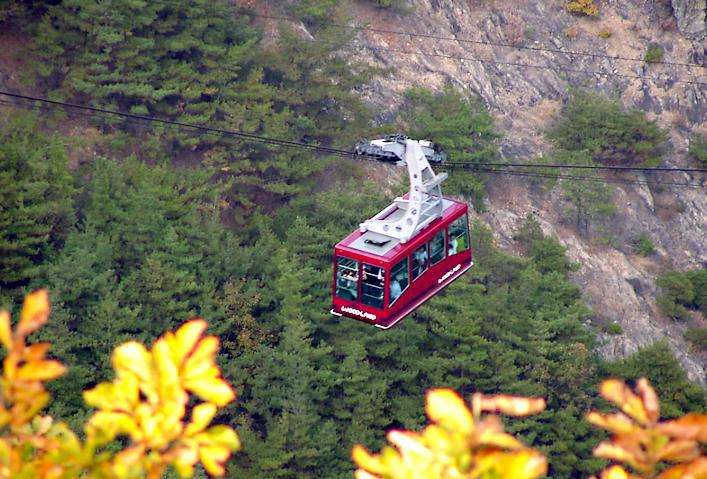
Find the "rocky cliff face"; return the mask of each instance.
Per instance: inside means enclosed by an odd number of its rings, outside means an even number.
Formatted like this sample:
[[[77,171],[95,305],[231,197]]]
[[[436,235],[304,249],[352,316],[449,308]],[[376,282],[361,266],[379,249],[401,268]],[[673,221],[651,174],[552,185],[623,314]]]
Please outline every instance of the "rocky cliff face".
[[[404,11],[378,10],[368,2],[357,2],[351,14],[357,24],[367,23],[373,28],[429,33],[439,36],[550,49],[554,52],[493,47],[454,40],[439,40],[364,31],[357,36],[358,55],[378,65],[391,67],[394,73],[363,89],[370,102],[379,107],[382,123],[392,116],[406,88],[417,85],[435,89],[449,83],[481,98],[491,110],[504,134],[502,152],[515,161],[530,159],[550,149],[543,135],[549,120],[556,114],[570,87],[589,88],[619,95],[626,106],[643,108],[671,132],[671,150],[665,162],[674,166],[686,164],[687,139],[694,130],[707,131],[706,114],[707,88],[677,80],[706,82],[705,69],[569,54],[578,51],[642,59],[651,43],[664,48],[666,61],[705,64],[705,0],[646,1],[642,0],[608,0],[601,2],[601,15],[596,19],[571,16],[557,0],[520,0],[512,2],[497,0],[410,0]],[[622,335],[601,335],[601,350],[606,357],[622,356],[663,337],[671,344],[691,378],[705,384],[706,358],[691,350],[682,337],[686,327],[662,316],[655,304],[657,275],[669,268],[686,269],[707,265],[707,196],[702,189],[668,188],[659,193],[646,187],[620,186],[615,189],[616,214],[608,226],[613,236],[610,244],[577,234],[565,217],[566,208],[558,191],[544,192],[521,180],[499,177],[491,183],[487,212],[478,216],[492,227],[500,246],[513,250],[513,234],[529,212],[535,214],[546,233],[558,238],[568,249],[568,255],[582,266],[573,276],[594,311],[593,324],[614,322],[622,326]],[[627,242],[640,233],[649,233],[658,251],[650,259],[632,254]],[[488,63],[479,59],[590,71],[586,73]],[[672,180],[704,181],[704,176],[675,175]],[[695,317],[692,325],[704,325],[704,318]],[[427,54],[401,54],[421,50]]]
[[[707,13],[707,4],[706,0],[672,0],[671,3],[680,30],[686,37],[700,40],[705,38],[705,17]]]

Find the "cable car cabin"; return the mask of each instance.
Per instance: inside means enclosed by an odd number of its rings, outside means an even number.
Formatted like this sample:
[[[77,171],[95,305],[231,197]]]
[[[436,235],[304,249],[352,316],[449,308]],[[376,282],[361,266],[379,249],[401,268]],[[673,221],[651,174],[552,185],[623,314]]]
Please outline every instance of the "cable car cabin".
[[[333,300],[332,315],[345,316],[370,323],[382,329],[390,328],[468,270],[472,264],[466,204],[440,197],[441,213],[405,242],[398,238],[370,230],[354,232],[335,246],[334,257]],[[374,218],[393,223],[405,214],[405,208],[398,208],[395,203]]]

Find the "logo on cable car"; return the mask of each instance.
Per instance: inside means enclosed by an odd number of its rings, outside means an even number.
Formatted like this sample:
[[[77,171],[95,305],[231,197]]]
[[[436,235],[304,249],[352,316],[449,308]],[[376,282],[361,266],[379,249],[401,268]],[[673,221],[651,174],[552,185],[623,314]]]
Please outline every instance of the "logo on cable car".
[[[342,306],[341,311],[361,317],[365,319],[373,320],[377,319],[376,315],[366,312],[362,311],[358,309],[346,306]]]
[[[448,271],[441,277],[438,280],[438,284],[440,284],[447,280],[450,277],[455,273],[461,269],[461,264],[457,264],[455,267]]]

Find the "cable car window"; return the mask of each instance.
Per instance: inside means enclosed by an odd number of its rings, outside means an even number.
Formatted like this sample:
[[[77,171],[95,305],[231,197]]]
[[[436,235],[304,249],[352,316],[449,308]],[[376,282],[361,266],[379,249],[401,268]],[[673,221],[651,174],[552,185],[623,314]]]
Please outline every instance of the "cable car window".
[[[341,298],[354,301],[358,299],[358,262],[352,259],[343,257],[339,257],[337,260],[336,285],[336,295]]]
[[[390,304],[392,305],[401,295],[407,288],[409,284],[408,265],[408,259],[406,257],[393,267],[391,271],[390,294]]]
[[[433,237],[429,244],[430,256],[430,260],[432,264],[436,264],[444,258],[444,231],[440,231],[438,234]]]
[[[461,217],[454,221],[449,227],[448,250],[448,255],[453,255],[469,249],[467,225],[466,217]]]
[[[384,296],[384,271],[382,268],[366,264],[363,264],[362,293],[361,303],[381,309],[383,308]]]
[[[428,258],[427,245],[425,244],[419,248],[413,253],[412,262],[412,276],[413,280],[420,276],[428,267]]]

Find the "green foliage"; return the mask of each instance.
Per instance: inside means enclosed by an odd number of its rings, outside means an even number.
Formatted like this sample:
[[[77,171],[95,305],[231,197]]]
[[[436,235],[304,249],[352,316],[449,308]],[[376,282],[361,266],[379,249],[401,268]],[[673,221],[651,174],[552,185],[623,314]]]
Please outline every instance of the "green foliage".
[[[613,322],[607,325],[605,329],[606,333],[612,335],[618,335],[623,334],[623,330],[621,326],[617,323]]]
[[[704,390],[699,386],[690,382],[669,346],[664,342],[658,342],[642,349],[625,359],[603,365],[601,373],[604,376],[613,376],[624,379],[631,380],[631,378],[646,377],[655,388],[660,398],[661,410],[661,418],[673,418],[689,412],[703,411],[707,404]]]
[[[82,94],[91,98],[94,106],[113,108],[144,114],[150,114],[193,123],[202,123],[220,120],[235,113],[242,98],[240,84],[252,74],[249,67],[257,34],[245,24],[246,17],[236,17],[226,1],[195,0],[188,2],[136,2],[128,0],[113,0],[106,2],[95,0],[66,0],[47,8],[47,12],[37,30],[37,46],[43,65],[40,72],[67,96]]]
[[[59,137],[43,134],[36,118],[31,115],[17,115],[0,127],[0,303],[11,299],[38,274],[38,266],[51,258],[56,249],[63,243],[72,219],[73,180],[67,168],[68,160],[66,151]]]
[[[703,352],[707,351],[707,327],[698,327],[694,328],[691,328],[686,331],[684,335],[685,339],[694,345],[698,352]]]
[[[619,100],[608,99],[598,94],[588,92],[576,91],[570,98],[549,133],[549,138],[553,140],[559,149],[571,151],[587,151],[593,160],[606,165],[636,165],[655,166],[661,162],[662,147],[667,137],[665,132],[653,121],[647,120],[644,112],[637,110],[624,110]]]
[[[499,160],[499,149],[496,143],[498,136],[491,117],[484,105],[477,99],[462,94],[449,86],[438,94],[422,88],[413,88],[406,93],[407,102],[399,116],[398,123],[401,130],[406,132],[411,138],[429,139],[440,145],[452,161],[465,162],[493,162]],[[445,184],[446,191],[456,193],[470,195],[474,201],[475,206],[480,207],[485,190],[485,174],[456,172]]]
[[[215,327],[221,328],[227,319],[218,300],[226,278],[238,277],[238,248],[220,225],[216,197],[220,188],[209,183],[209,172],[175,171],[166,166],[149,167],[133,158],[121,163],[97,157],[84,174],[89,179],[82,185],[76,217],[81,219],[73,224],[62,249],[53,260],[43,265],[43,277],[34,282],[48,287],[55,295],[54,320],[42,334],[55,341],[55,354],[73,367],[68,375],[55,383],[55,395],[63,399],[54,403],[55,412],[75,423],[83,418],[80,391],[97,380],[106,378],[109,352],[117,342],[132,339],[150,341],[176,324],[196,315],[203,315],[216,318]]]
[[[612,189],[608,184],[601,182],[566,179],[561,181],[561,187],[565,198],[570,204],[568,216],[574,218],[574,226],[581,232],[585,234],[589,232],[591,224],[598,222],[611,215],[615,210],[612,200]],[[590,165],[594,164],[585,150],[579,151],[559,151],[556,155],[557,161],[562,164],[581,165]]]
[[[699,165],[703,167],[707,167],[707,136],[698,134],[694,134],[691,140],[690,145],[689,153],[690,157],[697,161]]]
[[[707,268],[702,268],[683,273],[676,271],[671,271],[664,274],[657,279],[656,283],[662,290],[661,295],[656,299],[659,305],[665,314],[676,319],[687,319],[689,316],[687,309],[698,309],[702,311],[703,315],[707,314]]]
[[[651,44],[648,48],[646,52],[644,57],[644,61],[648,63],[652,63],[661,62],[664,56],[664,52],[663,48],[659,45],[655,44]]]
[[[634,253],[644,256],[648,256],[655,253],[655,247],[649,236],[645,233],[641,233],[631,241],[631,247]]]

